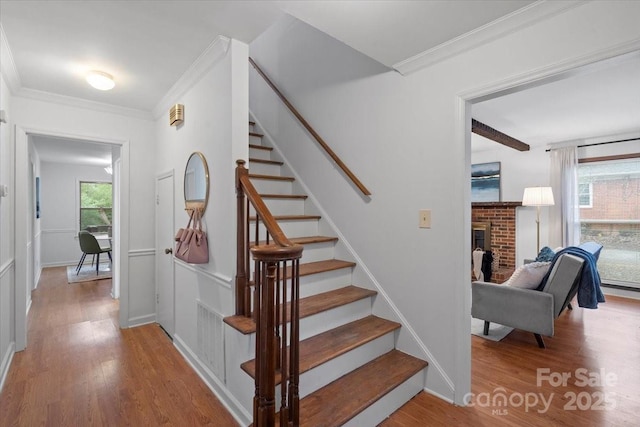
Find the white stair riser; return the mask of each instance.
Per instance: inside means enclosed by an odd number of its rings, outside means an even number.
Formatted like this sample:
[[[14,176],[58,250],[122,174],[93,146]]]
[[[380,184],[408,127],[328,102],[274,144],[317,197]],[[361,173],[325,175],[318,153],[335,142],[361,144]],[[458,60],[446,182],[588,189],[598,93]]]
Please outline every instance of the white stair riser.
[[[262,142],[263,138],[261,137],[256,136],[252,135],[249,135],[249,143],[253,145],[263,145]]]
[[[351,268],[345,268],[336,270],[328,271],[300,277],[300,298],[304,298],[325,292],[342,288],[351,284]],[[287,301],[290,301],[290,280],[287,280]],[[252,278],[253,276],[255,263],[251,260],[250,265],[250,272]]]
[[[281,166],[276,164],[268,164],[256,162],[251,162],[250,160],[249,165],[249,169],[250,173],[255,174],[270,175],[281,176]]]
[[[300,319],[300,339],[301,341],[326,331],[362,318],[372,314],[371,305],[372,307],[371,298],[369,297],[306,317]],[[249,356],[245,360],[253,358],[256,343],[255,332],[246,335],[239,332],[232,328],[230,331],[235,334],[234,343],[247,351]],[[290,324],[287,322],[287,336],[290,337]]]
[[[250,123],[249,124],[249,132],[256,132],[255,125],[254,125]]]
[[[348,422],[343,425],[346,427],[374,426],[379,424],[417,394],[424,389],[425,379],[425,369],[416,374],[378,400],[358,415],[353,418]],[[428,423],[424,420],[426,426]]]
[[[251,181],[254,186],[259,193],[270,194],[279,194],[292,195],[292,181],[287,181],[273,180],[252,178]]]
[[[304,249],[302,254],[301,263],[305,263],[325,260],[334,258],[334,251],[335,241],[330,241],[328,242],[323,242],[311,244],[304,245]]]
[[[263,198],[263,200],[267,206],[272,215],[304,215],[304,199],[287,199],[267,198]],[[255,210],[251,204],[250,209],[250,216],[255,216]]]
[[[362,318],[371,314],[371,298],[365,298],[360,300],[307,317],[300,319],[300,340],[302,340],[345,324]]]
[[[302,298],[337,289],[350,285],[352,281],[352,268],[345,268],[342,269],[324,272],[312,275],[304,276],[300,278],[300,297]]]
[[[258,149],[250,147],[249,148],[249,157],[252,158],[266,160],[271,160],[271,151],[267,150]]]
[[[304,397],[325,386],[333,381],[384,354],[390,351],[394,348],[395,338],[393,333],[389,333],[385,335],[358,347],[315,368],[300,375],[299,387],[300,397]]]
[[[309,220],[300,220],[288,221],[284,220],[278,221],[278,224],[287,237],[300,237],[317,235],[318,229],[318,220],[311,219]],[[261,220],[259,228],[259,232],[260,240],[264,240],[266,236],[266,230]],[[250,238],[253,240],[255,236],[255,226],[253,221],[251,221],[250,228]]]

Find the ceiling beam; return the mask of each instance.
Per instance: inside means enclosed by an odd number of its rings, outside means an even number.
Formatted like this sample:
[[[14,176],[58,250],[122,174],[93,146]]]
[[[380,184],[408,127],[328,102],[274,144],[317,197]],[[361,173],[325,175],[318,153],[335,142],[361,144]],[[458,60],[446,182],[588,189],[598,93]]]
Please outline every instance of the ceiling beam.
[[[521,151],[530,151],[530,146],[523,142],[501,132],[485,124],[474,119],[472,119],[472,132],[494,141],[511,148]]]

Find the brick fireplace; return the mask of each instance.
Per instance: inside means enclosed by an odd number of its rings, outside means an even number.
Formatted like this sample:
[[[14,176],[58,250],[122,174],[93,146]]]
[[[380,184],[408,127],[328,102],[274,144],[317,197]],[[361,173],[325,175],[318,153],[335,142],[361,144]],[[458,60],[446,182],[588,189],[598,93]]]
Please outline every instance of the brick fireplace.
[[[477,240],[478,230],[483,227],[489,230],[490,242],[483,242],[484,250],[491,249],[495,256],[499,257],[499,264],[497,269],[493,271],[491,282],[501,283],[509,278],[515,269],[516,265],[516,208],[522,205],[521,202],[477,202],[472,204],[472,243]]]

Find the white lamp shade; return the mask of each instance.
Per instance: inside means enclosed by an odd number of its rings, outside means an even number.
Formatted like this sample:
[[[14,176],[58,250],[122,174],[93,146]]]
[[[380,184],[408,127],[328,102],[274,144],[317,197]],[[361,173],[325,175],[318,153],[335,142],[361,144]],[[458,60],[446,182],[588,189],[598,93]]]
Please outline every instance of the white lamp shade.
[[[528,187],[530,188],[525,188],[522,203],[523,206],[550,206],[554,205],[554,199],[551,187]]]

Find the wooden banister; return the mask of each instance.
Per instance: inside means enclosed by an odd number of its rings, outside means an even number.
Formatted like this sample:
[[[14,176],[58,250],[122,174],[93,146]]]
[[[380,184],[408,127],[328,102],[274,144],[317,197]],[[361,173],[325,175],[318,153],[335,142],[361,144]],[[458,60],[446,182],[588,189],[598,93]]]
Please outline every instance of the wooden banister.
[[[248,58],[250,63],[263,78],[265,81],[299,121],[316,140],[318,143],[364,195],[369,196],[372,194],[364,185],[319,135],[280,91],[269,78],[255,62],[252,58]]]
[[[251,182],[244,160],[238,160],[236,170],[237,214],[237,262],[236,285],[236,315],[252,317],[256,325],[255,353],[256,361],[255,390],[253,406],[254,427],[271,427],[275,425],[275,377],[278,370],[281,377],[281,400],[279,424],[283,426],[299,426],[299,420],[299,274],[299,261],[302,255],[303,247],[290,241],[284,233]],[[255,209],[255,241],[250,245],[250,230],[249,205]],[[266,244],[260,244],[260,224],[261,220],[266,230]],[[251,275],[250,254],[254,259],[253,280],[249,279]],[[290,334],[287,334],[287,305],[290,306],[289,326]]]

